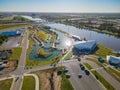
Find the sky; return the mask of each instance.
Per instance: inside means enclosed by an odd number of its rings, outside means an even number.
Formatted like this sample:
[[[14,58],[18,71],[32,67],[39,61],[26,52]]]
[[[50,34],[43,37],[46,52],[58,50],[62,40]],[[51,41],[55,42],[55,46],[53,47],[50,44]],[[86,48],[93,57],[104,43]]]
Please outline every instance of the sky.
[[[0,12],[72,12],[79,13],[83,12],[83,13],[85,12],[90,13],[95,12],[102,13],[106,12],[107,13],[112,12],[117,13],[115,12],[120,12],[120,0],[0,0]]]

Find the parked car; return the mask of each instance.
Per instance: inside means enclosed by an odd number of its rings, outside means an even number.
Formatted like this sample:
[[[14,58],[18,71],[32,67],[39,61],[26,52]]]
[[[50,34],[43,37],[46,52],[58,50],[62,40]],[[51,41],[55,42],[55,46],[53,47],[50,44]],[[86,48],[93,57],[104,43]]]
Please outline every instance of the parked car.
[[[78,61],[81,61],[81,58],[78,58]]]
[[[85,67],[83,66],[81,66],[81,70],[85,70]]]
[[[98,57],[98,61],[102,63],[104,63],[104,59],[102,57]]]
[[[70,74],[66,74],[66,78],[70,78],[72,76]]]
[[[78,74],[78,78],[82,78],[82,74]]]
[[[85,74],[88,75],[90,75],[90,72],[87,70],[85,70]]]
[[[68,69],[64,69],[64,73],[67,73],[68,71]]]

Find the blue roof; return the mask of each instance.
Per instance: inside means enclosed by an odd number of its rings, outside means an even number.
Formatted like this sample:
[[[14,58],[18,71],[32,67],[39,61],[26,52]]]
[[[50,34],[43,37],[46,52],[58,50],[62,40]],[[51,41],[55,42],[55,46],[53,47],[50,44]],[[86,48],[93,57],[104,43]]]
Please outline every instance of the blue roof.
[[[19,35],[22,33],[19,31],[5,31],[0,33],[3,35],[14,36]]]
[[[89,50],[94,49],[96,46],[96,41],[92,40],[93,41],[80,41],[75,44],[74,47],[80,50],[86,49]]]

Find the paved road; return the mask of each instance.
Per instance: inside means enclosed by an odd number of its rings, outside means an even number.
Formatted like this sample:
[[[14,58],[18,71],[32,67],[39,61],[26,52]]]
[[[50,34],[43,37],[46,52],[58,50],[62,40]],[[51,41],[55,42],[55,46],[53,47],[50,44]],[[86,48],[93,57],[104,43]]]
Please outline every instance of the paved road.
[[[26,55],[28,44],[28,32],[26,32],[26,34],[24,38],[24,42],[23,43],[21,56],[19,62],[17,70],[16,70],[10,74],[16,76],[17,76],[16,79],[18,78],[18,80],[15,81],[12,86],[11,90],[20,90],[21,88],[22,81],[23,77],[24,72],[25,74],[24,67],[25,67]]]
[[[120,83],[109,74],[103,69],[98,69],[97,72],[107,80],[116,90],[120,90]],[[95,63],[91,61],[82,59],[82,62],[86,62],[90,64],[93,68],[100,68],[100,66],[99,66]]]

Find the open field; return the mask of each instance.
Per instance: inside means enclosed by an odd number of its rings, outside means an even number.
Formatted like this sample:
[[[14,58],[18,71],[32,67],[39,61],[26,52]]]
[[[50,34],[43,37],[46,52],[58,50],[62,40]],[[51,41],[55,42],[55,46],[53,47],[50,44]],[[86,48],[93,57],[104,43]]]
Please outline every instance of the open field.
[[[48,37],[47,33],[41,30],[39,32],[38,30],[37,37],[44,42],[46,42]]]
[[[48,69],[46,70],[33,72],[33,73],[38,75],[40,82],[40,90],[51,90],[51,88],[54,88],[54,90],[73,90],[73,88],[69,80],[70,79],[67,79],[65,74],[59,75],[57,75],[57,70],[60,68],[54,68],[52,69]],[[54,83],[52,87],[51,86],[50,78],[53,78]]]
[[[21,55],[22,49],[23,48],[18,47],[17,48],[13,48],[12,51],[13,52],[11,56],[10,55],[10,60],[19,60]]]
[[[101,45],[98,45],[98,48],[94,55],[104,57],[102,58],[106,58],[107,55],[117,55],[115,54],[114,54],[112,50]]]
[[[24,76],[24,78],[22,88],[21,90],[35,90],[35,81],[34,77],[30,76]]]
[[[66,60],[71,58],[73,53],[72,52],[71,50],[66,56],[65,58]]]
[[[12,81],[14,80],[11,79],[6,80],[0,81],[0,90],[10,90],[11,84],[12,86]]]
[[[61,86],[61,90],[74,90],[69,80],[70,79],[67,79],[65,74],[62,74],[62,79]]]
[[[0,27],[0,31],[2,31],[8,29],[13,29],[22,27],[29,26],[31,25],[29,24],[1,24]]]

